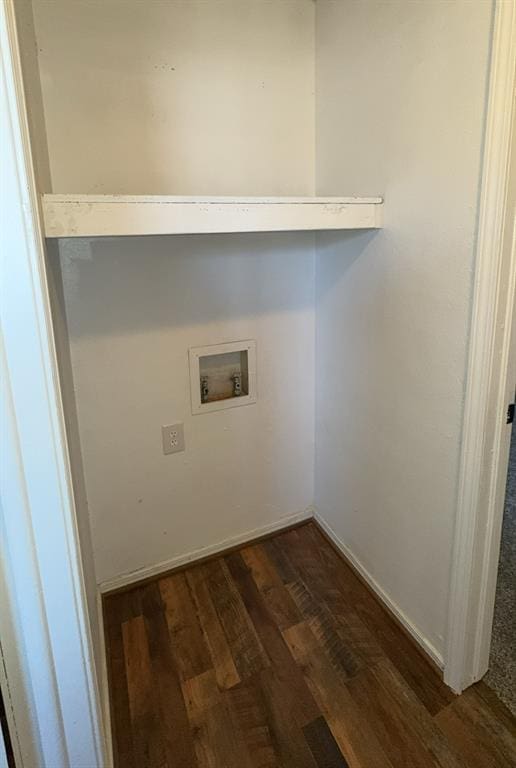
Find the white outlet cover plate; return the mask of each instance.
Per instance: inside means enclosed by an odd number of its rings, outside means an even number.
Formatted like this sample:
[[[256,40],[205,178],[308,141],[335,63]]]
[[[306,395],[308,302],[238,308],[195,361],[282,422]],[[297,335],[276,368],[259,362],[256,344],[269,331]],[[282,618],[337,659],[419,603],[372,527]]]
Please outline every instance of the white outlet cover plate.
[[[191,400],[192,414],[194,415],[253,404],[257,402],[257,377],[256,354],[256,341],[252,340],[240,341],[190,348],[189,353]],[[214,355],[247,351],[248,377],[248,394],[236,397],[205,403],[201,403],[200,382],[200,358]]]
[[[167,455],[185,451],[184,428],[183,423],[178,423],[176,424],[162,426],[162,442],[164,455]]]

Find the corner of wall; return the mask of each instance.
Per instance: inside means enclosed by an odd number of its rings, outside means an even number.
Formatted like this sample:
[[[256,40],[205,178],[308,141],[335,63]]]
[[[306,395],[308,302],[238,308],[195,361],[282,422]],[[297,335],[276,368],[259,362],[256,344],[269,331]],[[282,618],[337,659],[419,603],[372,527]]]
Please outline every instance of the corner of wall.
[[[77,526],[81,551],[82,566],[97,673],[101,669],[103,660],[97,602],[97,587],[87,499],[85,483],[71,360],[68,327],[66,315],[58,243],[54,240],[49,240],[46,246],[46,259],[48,286],[51,306],[55,342],[59,369],[60,389],[65,417],[66,436],[70,462]]]
[[[38,191],[43,193],[52,191],[51,175],[40,73],[38,63],[38,49],[32,4],[32,0],[18,0],[15,4],[16,22],[23,79],[26,98],[31,143],[34,156],[34,167]]]
[[[395,618],[424,651],[434,664],[442,670],[444,666],[444,659],[442,654],[425,635],[411,620],[395,601],[381,586],[337,534],[326,520],[318,511],[314,508],[314,520],[333,543],[344,559],[366,584],[383,605],[388,613],[392,614]]]

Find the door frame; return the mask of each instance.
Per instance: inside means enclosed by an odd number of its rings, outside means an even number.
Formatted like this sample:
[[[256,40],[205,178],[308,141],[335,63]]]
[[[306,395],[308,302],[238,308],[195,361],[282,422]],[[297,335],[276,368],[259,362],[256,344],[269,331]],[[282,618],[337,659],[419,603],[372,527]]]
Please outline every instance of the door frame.
[[[75,509],[45,269],[44,241],[33,165],[14,11],[14,0],[0,2],[0,113],[2,182],[0,186],[0,214],[2,221],[0,332],[1,503],[0,508],[0,626],[3,674],[0,678],[18,768],[103,768],[110,764],[105,743],[83,579]]]
[[[515,119],[514,96],[516,56],[516,0],[497,0],[494,7],[494,20],[486,116],[471,324],[466,384],[457,503],[451,574],[444,680],[454,691],[460,692],[483,677],[488,668],[508,459],[508,434],[505,419],[508,402],[508,379],[510,358],[516,341],[511,333],[516,281],[516,259],[514,239],[514,200],[508,195]]]
[[[0,511],[2,567],[0,585],[9,602],[0,624],[5,674],[2,690],[7,689],[20,767],[101,768],[108,764],[88,620],[74,504],[45,269],[43,234],[31,153],[12,0],[0,2],[0,32],[2,76],[0,111],[5,118],[1,148],[5,179],[1,209],[7,225],[2,266],[4,285],[1,306],[2,337],[0,371],[4,386],[1,411],[8,429],[1,429],[9,462],[2,465],[2,507]],[[487,667],[492,611],[502,509],[500,477],[503,473],[502,424],[510,339],[507,306],[514,294],[514,253],[508,254],[504,236],[513,106],[516,14],[515,0],[496,0],[483,167],[474,294],[451,582],[445,680],[458,692],[483,675]],[[487,442],[494,405],[496,433],[492,446]],[[499,321],[505,310],[506,320],[501,328]]]

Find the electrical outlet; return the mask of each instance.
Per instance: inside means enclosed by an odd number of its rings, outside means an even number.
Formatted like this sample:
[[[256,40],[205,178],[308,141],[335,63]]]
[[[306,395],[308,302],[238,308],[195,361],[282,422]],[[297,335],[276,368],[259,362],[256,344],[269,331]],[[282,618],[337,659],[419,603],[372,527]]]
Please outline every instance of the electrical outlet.
[[[181,423],[172,425],[162,426],[162,433],[163,453],[166,455],[184,451],[185,450],[184,431],[184,425]]]

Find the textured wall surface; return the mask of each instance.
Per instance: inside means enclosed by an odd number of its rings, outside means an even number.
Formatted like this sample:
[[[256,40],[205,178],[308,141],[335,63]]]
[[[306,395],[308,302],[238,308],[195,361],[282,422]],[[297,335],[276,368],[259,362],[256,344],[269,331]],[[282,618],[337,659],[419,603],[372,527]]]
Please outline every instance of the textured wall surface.
[[[275,234],[64,240],[59,242],[80,434],[97,575],[99,581],[180,555],[274,523],[313,504],[314,379],[314,255],[313,234]],[[257,404],[191,416],[188,347],[240,340],[257,340]],[[167,456],[162,455],[161,424],[185,423],[186,452]]]
[[[317,2],[316,153],[318,194],[376,193],[385,195],[385,229],[377,233],[334,234],[318,236],[316,362],[317,378],[316,457],[316,505],[325,520],[421,637],[440,655],[443,650],[455,508],[476,229],[492,3],[321,2]]]
[[[53,189],[57,193],[195,194],[312,194],[314,175],[314,3],[310,0],[282,0],[278,3],[260,0],[146,0],[33,0]]]
[[[59,243],[64,293],[57,314],[65,312],[70,336],[73,383],[63,366],[64,390],[75,392],[87,501],[79,511],[82,521],[88,507],[98,582],[273,523],[312,504],[314,420],[314,235],[287,234],[276,236],[123,239]],[[148,0],[32,0],[53,192],[168,194],[312,194],[314,185],[315,7],[312,0],[215,0]],[[258,343],[258,405],[194,417],[190,413],[188,347],[253,337]],[[165,457],[161,453],[160,425],[185,421],[186,453]]]

